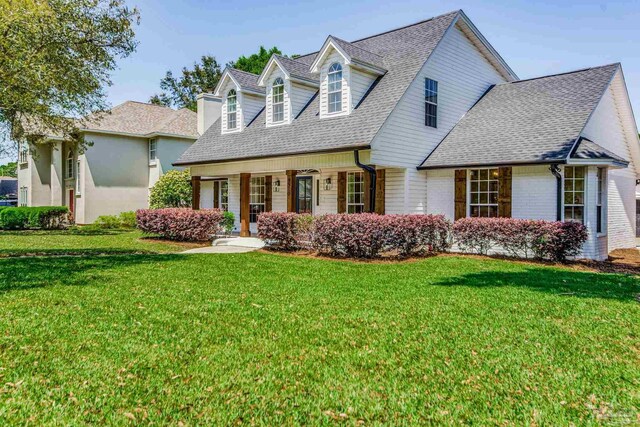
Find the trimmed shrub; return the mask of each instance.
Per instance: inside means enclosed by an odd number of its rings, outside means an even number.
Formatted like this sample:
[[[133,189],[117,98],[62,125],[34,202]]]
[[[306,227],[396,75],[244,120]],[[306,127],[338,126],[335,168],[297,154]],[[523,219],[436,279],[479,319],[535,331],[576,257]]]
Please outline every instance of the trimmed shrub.
[[[413,214],[409,215],[386,215],[386,230],[385,245],[388,250],[397,250],[400,256],[408,256],[430,252],[442,252],[447,250],[450,246],[451,222],[446,219],[443,215],[426,215]]]
[[[228,211],[224,211],[223,214],[223,219],[221,225],[225,234],[225,235],[229,235],[232,233],[235,226],[235,216],[232,212]]]
[[[128,212],[123,212],[118,215],[108,215],[100,216],[96,219],[92,225],[97,228],[104,229],[127,229],[136,227],[136,215],[134,211],[130,211]]]
[[[124,212],[121,212],[118,217],[121,227],[126,228],[136,228],[136,215],[135,211],[128,211]]]
[[[502,250],[508,255],[516,257],[528,257],[532,255],[538,258],[547,259],[564,262],[570,256],[578,255],[588,236],[586,226],[573,222],[562,222],[505,218],[464,218],[455,222],[453,226],[454,237],[461,250],[466,251],[486,254],[491,250]]]
[[[69,212],[67,206],[49,206],[47,207],[8,207],[0,210],[0,229],[11,229],[15,230],[22,229],[56,229],[62,227]]]
[[[337,256],[360,258],[372,258],[378,256],[385,246],[387,230],[387,217],[370,213],[360,214],[330,214],[316,217],[314,221],[313,240],[313,247],[321,253]]]
[[[171,170],[164,174],[155,184],[152,188],[150,194],[150,201],[149,205],[151,209],[172,208],[183,208],[190,207],[192,202],[192,189],[190,171],[186,169],[181,171],[175,170]]]
[[[307,234],[312,219],[311,215],[303,215],[295,213],[283,212],[267,212],[259,215],[257,223],[258,236],[265,241],[272,247],[284,250],[292,250],[299,249],[305,245],[301,241],[306,240],[302,237]]]
[[[208,240],[214,235],[220,232],[222,228],[221,224],[223,220],[223,212],[218,209],[213,209],[193,210],[189,208],[169,208],[165,209],[144,209],[136,211],[137,226],[145,233],[157,235],[166,239],[182,241],[203,241]]]

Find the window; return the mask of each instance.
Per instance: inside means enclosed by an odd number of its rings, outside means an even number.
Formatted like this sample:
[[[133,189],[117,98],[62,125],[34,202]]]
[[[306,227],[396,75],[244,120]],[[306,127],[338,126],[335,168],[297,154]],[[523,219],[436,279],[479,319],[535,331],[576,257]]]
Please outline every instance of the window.
[[[28,162],[28,145],[26,144],[21,144],[19,154],[19,163],[23,164]]]
[[[81,178],[80,169],[80,160],[78,159],[76,163],[76,180],[75,184],[76,190],[76,194],[81,194],[80,185],[80,176]]]
[[[607,175],[605,168],[597,168],[597,199],[596,203],[597,215],[597,233],[604,233],[606,228],[605,208],[606,204],[606,197]]]
[[[498,217],[498,191],[499,187],[498,172],[498,168],[492,169],[472,169],[470,172],[470,210],[469,215],[472,217]]]
[[[573,221],[582,223],[584,220],[584,207],[585,185],[585,167],[581,166],[566,166],[564,173],[564,221]]]
[[[427,78],[425,80],[425,125],[429,127],[437,128],[437,106],[438,86],[438,82]]]
[[[19,200],[18,202],[19,206],[27,206],[28,200],[28,188],[26,187],[21,187],[19,191]]]
[[[353,214],[354,213],[360,213],[364,212],[364,172],[349,172],[347,175],[347,213]]]
[[[236,129],[237,125],[237,102],[236,91],[232,89],[228,92],[227,99],[227,129],[230,130]]]
[[[228,211],[228,204],[229,200],[228,195],[228,180],[223,180],[220,184],[220,208],[225,211]]]
[[[74,160],[73,151],[69,150],[66,161],[66,179],[70,179],[74,177]]]
[[[272,87],[272,121],[276,123],[284,121],[284,83],[282,79],[278,77],[275,80]]]
[[[328,113],[342,112],[342,67],[339,63],[335,63],[330,66],[328,73]]]
[[[252,177],[250,183],[250,213],[249,217],[251,223],[256,223],[258,215],[264,212],[265,208],[265,177]]]
[[[149,142],[149,162],[155,162],[157,158],[157,140],[155,139],[150,139]]]

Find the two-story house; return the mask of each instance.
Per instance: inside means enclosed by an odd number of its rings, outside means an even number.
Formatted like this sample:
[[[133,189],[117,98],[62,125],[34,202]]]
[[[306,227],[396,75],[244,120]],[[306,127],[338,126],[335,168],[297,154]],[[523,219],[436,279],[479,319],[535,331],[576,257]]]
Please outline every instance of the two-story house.
[[[369,212],[443,214],[452,220],[464,217],[507,217],[584,222],[591,233],[582,256],[603,260],[612,249],[635,247],[635,185],[640,164],[640,145],[620,63],[519,81],[517,76],[461,10],[351,42],[329,35],[317,52],[292,59],[274,55],[260,76],[227,68],[214,93],[199,96],[198,120],[205,132],[174,164],[191,168],[194,192],[194,208],[220,207],[236,213],[241,236],[255,232],[258,214],[268,211],[308,212],[313,214]]]
[[[86,142],[87,148],[83,152],[72,142],[58,136],[48,135],[47,142],[36,146],[22,145],[19,149],[18,176],[19,190],[17,203],[21,206],[68,206],[78,224],[88,224],[94,222],[99,215],[111,215],[148,207],[149,190],[166,171],[175,168],[171,165],[198,137],[196,113],[187,109],[175,110],[166,107],[129,101],[112,108],[109,113],[85,119],[80,122],[80,131]]]

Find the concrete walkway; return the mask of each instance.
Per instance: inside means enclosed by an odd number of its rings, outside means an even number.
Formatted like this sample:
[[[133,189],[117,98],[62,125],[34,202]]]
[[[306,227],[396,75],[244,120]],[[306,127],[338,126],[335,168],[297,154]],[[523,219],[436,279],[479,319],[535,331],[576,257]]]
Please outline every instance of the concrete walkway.
[[[247,237],[231,237],[227,238],[220,238],[213,241],[212,246],[192,249],[182,252],[183,254],[220,253],[242,253],[251,252],[260,249],[265,246],[265,243],[261,240],[257,238]]]

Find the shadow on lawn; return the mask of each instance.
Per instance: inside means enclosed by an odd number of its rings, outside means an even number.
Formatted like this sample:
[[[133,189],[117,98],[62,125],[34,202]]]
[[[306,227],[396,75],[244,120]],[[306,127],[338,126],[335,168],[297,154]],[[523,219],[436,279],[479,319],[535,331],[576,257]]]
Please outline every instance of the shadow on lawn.
[[[32,258],[6,258],[0,259],[0,294],[14,291],[45,287],[58,284],[68,286],[100,285],[109,283],[113,280],[109,273],[115,274],[118,270],[132,266],[141,266],[160,263],[173,263],[182,257],[172,254],[161,255],[155,254],[153,255],[129,255],[125,256],[115,255],[84,257],[54,257]]]
[[[555,295],[574,297],[612,299],[623,301],[640,301],[640,281],[632,276],[618,275],[532,267],[520,272],[501,271],[497,269],[491,271],[473,272],[448,278],[434,284],[440,286],[463,286],[479,288],[504,287],[515,287],[526,288]]]

